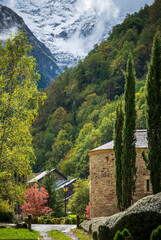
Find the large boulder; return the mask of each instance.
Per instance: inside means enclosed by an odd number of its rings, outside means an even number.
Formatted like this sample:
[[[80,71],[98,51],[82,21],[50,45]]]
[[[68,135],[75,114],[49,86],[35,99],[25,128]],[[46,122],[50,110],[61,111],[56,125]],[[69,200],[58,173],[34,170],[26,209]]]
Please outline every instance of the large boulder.
[[[114,215],[110,217],[103,217],[89,220],[82,223],[81,226],[84,230],[89,232],[93,234],[93,238],[96,240],[113,240],[114,236],[117,231],[118,230],[122,231],[125,228],[127,228],[135,240],[146,240],[150,239],[150,237],[152,230],[156,228],[160,225],[161,225],[161,193],[157,193],[159,194],[148,196],[146,197],[141,199],[130,207],[125,211]]]

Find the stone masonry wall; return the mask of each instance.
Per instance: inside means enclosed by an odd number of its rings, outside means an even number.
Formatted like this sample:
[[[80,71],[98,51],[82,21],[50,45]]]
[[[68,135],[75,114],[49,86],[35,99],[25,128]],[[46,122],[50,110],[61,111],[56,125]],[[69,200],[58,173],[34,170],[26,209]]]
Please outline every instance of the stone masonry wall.
[[[115,190],[115,180],[114,173],[115,169],[114,158],[114,151],[111,149],[107,150],[97,151],[89,153],[90,159],[90,202],[91,210],[90,212],[91,218],[106,216],[110,216],[118,212],[117,205],[117,200]],[[146,168],[144,161],[142,158],[141,153],[143,149],[137,149],[136,151],[137,155],[136,160],[137,171],[136,190],[134,198],[134,202],[143,197],[152,193],[151,190],[151,185],[148,193],[146,184],[149,177],[149,172]]]

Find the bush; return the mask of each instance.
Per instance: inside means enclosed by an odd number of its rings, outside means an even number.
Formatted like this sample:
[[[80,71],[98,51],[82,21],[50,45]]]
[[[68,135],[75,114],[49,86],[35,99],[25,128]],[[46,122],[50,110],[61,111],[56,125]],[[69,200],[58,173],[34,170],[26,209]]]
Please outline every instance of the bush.
[[[105,240],[103,239],[113,240],[115,235],[118,230],[118,229],[122,230],[125,228],[127,228],[128,229],[135,240],[145,240],[150,239],[150,236],[153,230],[154,229],[158,227],[160,222],[161,222],[161,214],[154,212],[147,211],[145,212],[138,213],[134,213],[127,215],[123,216],[112,228],[109,228],[107,225],[103,226],[99,226],[99,230],[98,234],[99,236],[99,240]]]
[[[153,230],[151,235],[150,240],[160,240],[161,238],[161,226],[157,227],[159,228]]]
[[[131,234],[129,232],[125,227],[122,232],[118,231],[117,232],[115,235],[114,240],[125,240],[125,237],[131,236]]]
[[[130,236],[131,236],[131,235],[127,229],[125,227],[122,232],[122,233],[124,237],[124,238]]]
[[[0,212],[0,222],[9,223],[11,223],[13,218],[13,212]]]
[[[38,224],[36,223],[41,224],[76,224],[76,216],[72,216],[60,218],[52,218],[51,216],[43,215],[37,218],[36,217],[32,218],[32,223],[34,224]],[[80,224],[83,220],[84,222],[84,219],[80,219]]]
[[[32,219],[31,217],[31,223],[33,224],[37,224],[38,222],[38,218],[37,217],[33,217]]]
[[[60,224],[60,218],[53,218],[52,220],[52,224]]]
[[[115,235],[114,240],[124,240],[125,239],[122,232],[118,231],[117,232]]]
[[[45,224],[52,224],[52,219],[46,219],[45,222]]]
[[[16,214],[15,217],[14,215],[12,220],[14,224],[18,224],[22,222],[23,222],[23,217],[20,215]]]
[[[38,218],[38,224],[44,224],[44,220],[43,216],[39,217]]]

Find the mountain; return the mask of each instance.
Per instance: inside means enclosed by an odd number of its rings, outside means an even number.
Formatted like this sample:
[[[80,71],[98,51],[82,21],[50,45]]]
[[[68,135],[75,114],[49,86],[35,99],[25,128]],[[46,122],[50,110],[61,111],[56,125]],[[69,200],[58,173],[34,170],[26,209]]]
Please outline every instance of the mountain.
[[[112,140],[115,117],[115,108],[120,101],[124,101],[124,91],[125,75],[128,56],[130,52],[132,53],[136,75],[136,108],[137,112],[136,129],[145,129],[146,126],[145,81],[148,69],[148,63],[150,60],[153,39],[156,32],[161,29],[161,0],[155,0],[155,3],[149,7],[147,6],[136,13],[127,16],[122,24],[117,24],[113,29],[108,38],[89,52],[85,59],[79,62],[76,67],[70,69],[66,68],[58,77],[58,81],[53,81],[46,91],[47,97],[43,106],[39,109],[39,114],[33,127],[33,141],[37,158],[35,166],[33,168],[35,172],[42,171],[47,166],[51,165],[56,168],[65,175],[76,177],[88,177],[89,172],[89,159],[88,152],[91,150]]]
[[[49,85],[50,81],[56,77],[61,72],[56,62],[56,60],[53,56],[48,48],[41,42],[36,38],[24,22],[22,18],[15,13],[14,11],[7,7],[0,4],[0,41],[4,41],[8,38],[10,33],[13,33],[21,29],[23,29],[26,33],[29,43],[33,46],[33,50],[30,54],[37,59],[37,69],[41,75],[41,78],[38,84],[39,88],[44,88]]]
[[[22,17],[36,37],[48,47],[54,55],[57,60],[58,64],[62,69],[66,66],[75,66],[78,60],[84,58],[94,45],[101,42],[104,39],[106,39],[113,26],[121,22],[127,13],[132,13],[138,10],[146,4],[152,4],[154,0],[136,0],[134,1],[122,0],[59,0],[9,0],[0,0],[0,3],[9,7]]]

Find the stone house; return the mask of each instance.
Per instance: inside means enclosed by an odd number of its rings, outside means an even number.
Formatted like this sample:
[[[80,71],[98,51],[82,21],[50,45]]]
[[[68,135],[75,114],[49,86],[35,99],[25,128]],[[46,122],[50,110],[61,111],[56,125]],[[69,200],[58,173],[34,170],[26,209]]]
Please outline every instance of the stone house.
[[[118,212],[117,205],[117,199],[115,189],[115,179],[114,172],[115,172],[114,149],[113,151],[114,142],[112,141],[92,150],[88,153],[90,158],[90,214],[91,218],[99,217],[104,216],[110,216]],[[146,130],[136,130],[136,162],[137,170],[136,189],[133,201],[135,202],[141,198],[148,195],[152,194],[151,186],[149,178],[149,172],[146,168],[145,163],[142,157],[142,151],[147,149],[148,145],[147,140],[147,134]]]

